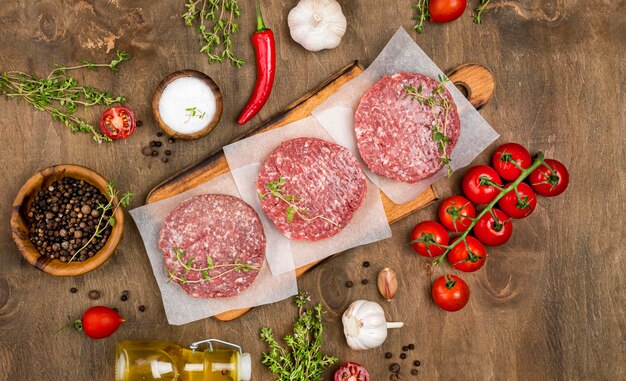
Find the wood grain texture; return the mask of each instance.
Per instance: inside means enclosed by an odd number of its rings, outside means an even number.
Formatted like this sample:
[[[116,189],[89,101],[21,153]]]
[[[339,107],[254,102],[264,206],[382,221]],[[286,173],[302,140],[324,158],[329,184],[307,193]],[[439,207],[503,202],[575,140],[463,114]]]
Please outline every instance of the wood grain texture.
[[[483,271],[463,276],[472,290],[470,304],[462,311],[447,314],[432,304],[429,286],[439,273],[413,254],[406,241],[412,227],[419,221],[435,217],[435,207],[426,208],[393,225],[393,238],[330,259],[299,280],[299,288],[310,292],[313,300],[321,300],[327,310],[325,352],[367,365],[375,381],[389,379],[384,352],[400,353],[401,346],[413,341],[417,349],[408,356],[422,361],[418,377],[404,374],[403,380],[626,380],[626,263],[621,239],[626,233],[621,214],[626,193],[624,83],[626,72],[626,5],[623,1],[525,0],[517,1],[493,0],[481,26],[473,25],[469,13],[476,1],[468,1],[468,13],[451,24],[427,24],[423,35],[412,34],[423,50],[444,70],[461,62],[481,62],[492,68],[498,92],[481,112],[503,137],[499,141],[516,141],[564,162],[570,170],[571,186],[560,198],[541,198],[533,216],[515,223],[513,239],[503,247],[489,249],[490,258]],[[254,380],[272,380],[271,374],[258,362],[265,346],[257,337],[261,326],[272,326],[279,336],[288,332],[295,312],[290,301],[257,308],[236,321],[226,323],[208,319],[179,327],[168,326],[157,287],[137,230],[129,220],[116,254],[97,270],[76,278],[47,277],[24,261],[10,239],[9,217],[11,202],[26,179],[45,166],[69,162],[85,165],[137,194],[131,205],[142,205],[149,190],[165,177],[202,159],[252,127],[237,127],[235,120],[253,87],[256,67],[249,63],[239,70],[226,65],[209,65],[201,54],[194,32],[182,24],[183,1],[25,0],[0,6],[0,68],[46,74],[53,64],[106,59],[116,48],[128,51],[134,57],[115,74],[101,71],[78,74],[81,81],[129,98],[128,102],[144,125],[129,140],[98,146],[87,136],[75,136],[42,113],[0,97],[0,136],[2,140],[0,175],[0,233],[6,239],[0,241],[0,380],[112,380],[114,345],[121,340],[160,339],[184,345],[211,335],[240,343],[253,355]],[[250,126],[258,125],[355,58],[368,67],[400,24],[410,30],[410,1],[341,0],[349,26],[339,48],[317,53],[306,52],[290,39],[286,19],[296,0],[263,0],[265,22],[276,34],[278,71],[272,98]],[[217,82],[225,99],[222,121],[207,137],[191,142],[176,141],[169,164],[140,154],[141,148],[156,138],[157,127],[149,108],[152,91],[168,73],[187,68],[205,72]],[[392,332],[383,347],[360,353],[347,348],[338,318],[352,301],[361,298],[382,302],[389,319],[405,321],[406,327]],[[118,308],[127,321],[112,337],[95,341],[69,330],[52,336],[52,331],[97,303]],[[256,25],[252,2],[242,2],[241,29],[234,41],[236,51],[252,62],[254,54],[248,40]],[[397,297],[390,304],[383,301],[373,283],[377,271],[386,266],[396,270],[400,284]],[[434,186],[441,198],[458,192],[462,170]],[[102,110],[94,107],[83,115],[95,122]],[[94,302],[86,294],[96,288],[103,295]],[[474,162],[487,163],[492,148]],[[130,290],[129,301],[120,301],[122,290]],[[349,290],[342,285],[350,278],[356,285]],[[361,265],[366,259],[372,264],[367,270]],[[369,285],[361,286],[360,279],[370,279]],[[71,295],[70,286],[80,290]],[[144,314],[136,308],[145,304]]]

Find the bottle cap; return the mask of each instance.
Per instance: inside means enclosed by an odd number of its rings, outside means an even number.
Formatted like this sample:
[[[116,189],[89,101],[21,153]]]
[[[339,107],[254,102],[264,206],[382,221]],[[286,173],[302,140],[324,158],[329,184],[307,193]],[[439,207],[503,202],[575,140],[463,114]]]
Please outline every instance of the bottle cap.
[[[251,357],[249,353],[243,353],[240,358],[239,369],[239,381],[249,381],[251,380],[252,372],[252,368]]]

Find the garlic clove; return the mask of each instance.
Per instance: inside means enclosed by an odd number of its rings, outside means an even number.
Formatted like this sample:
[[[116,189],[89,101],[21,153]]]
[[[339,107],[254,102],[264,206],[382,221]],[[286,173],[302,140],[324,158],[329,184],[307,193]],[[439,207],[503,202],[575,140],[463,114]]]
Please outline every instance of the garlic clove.
[[[377,279],[377,286],[380,293],[386,301],[391,301],[395,296],[397,292],[398,284],[397,277],[395,271],[389,268],[385,268],[379,272]]]
[[[398,322],[386,322],[383,308],[377,303],[364,300],[357,300],[351,304],[349,308],[343,313],[342,320],[346,341],[351,348],[357,350],[363,350],[377,347],[383,344],[387,336],[388,329],[402,327],[404,323]]]
[[[331,49],[338,46],[346,30],[347,22],[345,17],[342,12],[340,4],[334,0],[301,0],[290,12],[288,16],[288,23],[292,39],[303,46],[306,49],[312,51],[319,51],[325,49]]]

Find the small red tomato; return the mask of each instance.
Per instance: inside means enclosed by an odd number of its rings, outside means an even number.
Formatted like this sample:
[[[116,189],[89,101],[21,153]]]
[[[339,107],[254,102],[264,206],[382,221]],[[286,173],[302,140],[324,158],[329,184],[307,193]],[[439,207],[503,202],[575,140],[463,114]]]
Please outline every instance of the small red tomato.
[[[430,15],[430,22],[437,22],[441,23],[450,22],[457,19],[462,15],[466,8],[466,0],[429,0],[428,10]]]
[[[80,321],[75,324],[75,328],[83,331],[89,337],[95,339],[100,339],[112,335],[125,320],[114,310],[110,308],[102,306],[94,306],[96,307],[89,308],[83,315]]]
[[[504,180],[511,181],[515,181],[521,174],[521,170],[513,163],[515,163],[522,168],[527,169],[532,163],[532,159],[530,153],[522,145],[515,143],[506,143],[497,148],[492,157],[492,163],[493,167]]]
[[[476,211],[474,205],[467,199],[461,196],[451,196],[441,202],[438,209],[438,214],[440,222],[449,230],[456,232],[464,232],[472,222],[471,218],[476,217]]]
[[[100,127],[103,133],[108,137],[112,139],[124,139],[130,136],[134,132],[136,125],[134,114],[128,107],[122,106],[117,106],[106,110],[102,115],[100,121]]]
[[[501,186],[502,182],[497,172],[492,168],[486,165],[478,165],[469,169],[462,179],[462,188],[464,193],[468,199],[478,204],[486,204],[494,200],[501,191],[490,183],[494,183],[499,186]]]
[[[439,257],[446,249],[437,245],[447,246],[449,242],[449,237],[448,233],[442,225],[434,221],[425,221],[416,225],[412,231],[410,238],[412,246],[419,255],[426,257]]]
[[[565,191],[569,183],[569,174],[566,167],[559,161],[551,159],[545,159],[543,164],[533,171],[528,177],[530,184],[536,193],[544,196],[551,197],[559,195]]]
[[[444,275],[437,279],[432,286],[432,295],[435,302],[440,308],[450,312],[460,310],[469,302],[470,292],[468,285],[460,278],[454,275]]]
[[[486,250],[482,243],[473,237],[467,235],[466,242],[460,242],[448,253],[447,257],[450,263],[457,269],[464,272],[473,272],[479,269],[484,265],[486,258]]]
[[[498,206],[510,217],[519,219],[527,217],[532,214],[536,207],[537,201],[536,195],[530,186],[525,183],[520,183],[516,188],[516,190],[511,191],[504,195],[498,202]],[[507,188],[510,184],[505,185]]]
[[[367,370],[362,366],[356,363],[348,362],[348,363],[340,367],[336,372],[334,376],[334,381],[370,381],[370,376]]]
[[[508,215],[498,209],[494,208],[490,213],[486,213],[477,223],[473,231],[476,237],[484,244],[488,246],[499,246],[507,242],[512,237],[513,225]]]

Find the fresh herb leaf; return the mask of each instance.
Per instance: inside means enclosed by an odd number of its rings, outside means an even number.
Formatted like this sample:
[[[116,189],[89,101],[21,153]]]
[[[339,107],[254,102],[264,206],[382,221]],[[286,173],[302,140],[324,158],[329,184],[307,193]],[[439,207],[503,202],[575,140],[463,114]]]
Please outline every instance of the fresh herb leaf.
[[[428,9],[429,4],[429,0],[418,0],[416,4],[412,4],[412,8],[415,8],[415,13],[412,19],[415,20],[415,24],[413,25],[413,29],[422,34],[423,30],[424,21],[430,19],[430,15]]]
[[[480,0],[479,5],[475,10],[475,14],[476,13],[473,17],[473,21],[477,24],[481,24],[482,20],[482,16],[485,11],[487,6],[490,1],[491,0]]]

